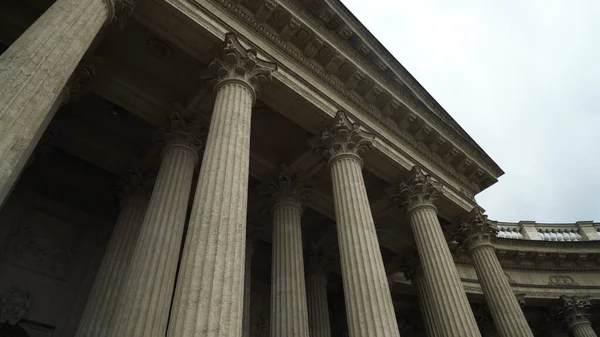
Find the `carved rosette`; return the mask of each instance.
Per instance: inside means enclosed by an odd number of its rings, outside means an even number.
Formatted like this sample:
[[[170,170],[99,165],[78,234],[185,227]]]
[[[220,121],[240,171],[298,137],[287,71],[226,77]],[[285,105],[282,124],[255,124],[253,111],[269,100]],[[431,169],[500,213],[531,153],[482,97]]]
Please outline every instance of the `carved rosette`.
[[[269,197],[274,208],[281,205],[288,204],[301,208],[302,202],[307,198],[311,196],[311,192],[310,188],[303,177],[299,173],[291,172],[285,168],[279,175],[269,183],[263,185],[261,195]]]
[[[559,313],[566,324],[571,328],[576,325],[587,323],[590,323],[588,313],[591,307],[590,299],[589,296],[566,296],[562,295],[561,299],[563,303]]]
[[[435,207],[433,203],[441,195],[441,184],[435,181],[428,175],[426,175],[420,167],[415,166],[411,171],[409,177],[404,181],[399,183],[397,188],[391,191],[390,195],[391,199],[399,205],[407,208],[407,213],[417,207],[426,206],[424,205]]]
[[[240,83],[244,85],[249,89],[253,96],[253,103],[258,95],[260,86],[271,79],[271,73],[277,69],[277,64],[259,59],[256,50],[252,49],[245,49],[240,43],[234,34],[228,33],[225,38],[225,45],[217,58],[211,62],[208,68],[207,79],[217,81],[215,90],[227,83],[232,81]]]
[[[362,163],[361,155],[372,147],[375,136],[372,134],[361,129],[360,125],[351,121],[348,117],[346,111],[338,111],[335,117],[332,125],[323,132],[320,138],[320,144],[314,149],[318,152],[321,152],[324,156],[328,158],[330,164],[336,159],[345,156],[354,156]]]
[[[462,243],[467,250],[471,250],[482,245],[491,245],[491,239],[495,236],[498,231],[496,227],[488,219],[487,215],[484,214],[482,209],[476,206],[469,214],[468,218],[460,226],[457,238],[460,243]]]
[[[190,120],[183,117],[179,110],[171,114],[163,128],[159,129],[159,134],[165,145],[165,149],[172,147],[183,147],[188,149],[196,155],[198,162],[199,156],[199,152],[204,149],[205,143],[207,136],[207,130],[201,127],[197,120]]]
[[[124,202],[133,199],[146,199],[150,197],[156,177],[156,174],[152,173],[144,173],[134,164],[133,167],[126,172],[117,183],[117,196]]]

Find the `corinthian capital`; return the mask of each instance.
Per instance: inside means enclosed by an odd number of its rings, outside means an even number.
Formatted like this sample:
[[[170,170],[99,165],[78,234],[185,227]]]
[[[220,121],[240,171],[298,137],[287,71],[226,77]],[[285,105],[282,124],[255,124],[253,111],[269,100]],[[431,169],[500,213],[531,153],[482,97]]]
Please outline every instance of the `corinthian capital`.
[[[498,231],[494,225],[489,221],[487,215],[484,214],[482,209],[476,206],[469,214],[466,220],[460,225],[458,237],[459,242],[465,244],[467,249],[472,249],[478,246],[492,243],[491,242],[491,238],[495,236]]]
[[[125,201],[126,199],[133,198],[148,198],[152,191],[156,176],[154,173],[145,173],[135,164],[123,175],[121,177],[117,184],[117,196]]]
[[[330,162],[335,158],[341,155],[351,155],[360,158],[360,155],[371,147],[374,139],[374,135],[361,129],[359,125],[350,121],[345,111],[339,111],[335,117],[332,125],[323,132],[319,140],[319,145],[316,146],[316,150],[323,153],[324,156],[329,158]]]
[[[262,190],[261,194],[269,197],[274,206],[287,203],[301,207],[302,202],[311,195],[311,192],[309,186],[300,174],[294,172],[290,172],[286,167],[277,176],[277,177],[270,182],[262,186]]]
[[[111,23],[114,22],[119,29],[123,29],[128,19],[133,13],[135,6],[134,0],[104,0],[108,9],[109,13],[109,19]]]
[[[180,108],[176,108],[176,111],[169,116],[163,128],[159,129],[159,134],[167,147],[172,146],[179,146],[187,148],[194,152],[198,157],[198,152],[202,150],[204,147],[207,134],[207,130],[201,127],[197,120],[191,120],[184,117]]]
[[[393,189],[391,195],[391,199],[400,205],[405,207],[409,210],[422,205],[433,205],[433,202],[440,196],[440,183],[433,180],[430,176],[426,175],[420,167],[415,166],[412,169],[409,176],[406,180],[399,183],[397,188]]]
[[[320,244],[312,242],[310,246],[308,253],[308,258],[307,269],[308,275],[313,276],[319,276],[326,277],[326,274],[329,270],[332,265],[333,261],[323,252],[323,248]]]
[[[561,296],[562,306],[558,313],[561,314],[563,320],[567,323],[569,327],[579,324],[585,323],[589,323],[588,314],[591,304],[588,296]]]
[[[261,84],[271,79],[271,73],[277,69],[277,64],[259,59],[256,50],[252,49],[245,49],[236,38],[234,34],[228,33],[225,38],[225,44],[218,57],[213,60],[208,69],[209,76],[212,76],[217,82],[217,87],[228,81],[238,81],[248,87],[256,98],[257,93]]]

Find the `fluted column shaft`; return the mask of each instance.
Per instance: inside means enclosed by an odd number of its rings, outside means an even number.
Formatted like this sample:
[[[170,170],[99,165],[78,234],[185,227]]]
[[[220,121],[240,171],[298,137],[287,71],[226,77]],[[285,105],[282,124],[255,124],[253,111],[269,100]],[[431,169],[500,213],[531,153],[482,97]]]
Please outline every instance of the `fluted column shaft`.
[[[197,150],[177,143],[166,145],[154,188],[134,252],[117,311],[115,323],[110,331],[110,336],[117,337],[165,337],[175,277],[194,170],[198,162]]]
[[[495,249],[490,243],[477,245],[470,250],[470,255],[480,283],[485,298],[497,330],[501,337],[523,337],[528,336],[533,337],[533,334],[529,326],[521,308],[508,282],[501,266],[495,253]]]
[[[251,275],[252,263],[253,245],[252,240],[247,238],[246,247],[245,265],[244,288],[244,297],[242,329],[242,337],[250,337],[250,332],[251,328],[250,323],[251,314],[250,310],[251,298],[251,286],[252,280]]]
[[[301,224],[301,218],[302,210],[299,203],[282,198],[285,200],[278,200],[273,209],[272,276],[271,293],[271,321],[270,337],[286,336],[293,337],[308,337],[309,335],[306,288],[304,273],[304,265]]]
[[[434,304],[431,298],[433,290],[429,288],[429,285],[425,279],[422,272],[422,268],[420,266],[415,268],[414,275],[412,276],[412,280],[418,299],[419,306],[421,310],[424,325],[428,337],[444,337],[439,326],[437,325],[437,321],[435,317]]]
[[[434,304],[435,318],[440,321],[435,323],[440,326],[443,337],[458,337],[481,336],[454,263],[442,231],[437,215],[437,209],[432,204],[423,204],[409,209],[408,214],[418,250],[424,276],[428,281],[430,286],[428,289],[433,292],[430,296]]]
[[[253,100],[252,92],[247,86],[236,81],[226,81],[218,90],[198,183],[182,258],[181,268],[176,291],[168,336],[173,337],[236,337],[241,334],[242,322],[247,203],[248,193],[250,130],[251,111]]]
[[[321,273],[314,273],[309,275],[307,281],[307,297],[309,320],[309,337],[331,337],[331,327],[329,313],[327,294],[327,277]]]
[[[362,160],[355,154],[340,154],[330,159],[329,165],[332,179],[335,211],[345,297],[350,337],[365,337],[376,336],[380,337],[399,336],[399,332],[377,237],[362,173]]]
[[[121,209],[112,234],[92,287],[75,336],[80,337],[102,337],[107,336],[110,325],[114,319],[115,309],[125,280],[135,244],[139,234],[139,230],[144,218],[148,204],[148,198],[137,196],[125,197],[121,202]]]
[[[588,320],[587,322],[582,322],[575,325],[571,326],[571,331],[574,337],[597,337],[597,335],[593,329],[591,324]]]
[[[0,57],[0,133],[0,205],[2,205],[36,145],[60,104],[57,103],[62,90],[89,46],[112,13],[112,2],[107,0],[58,0],[23,33]]]

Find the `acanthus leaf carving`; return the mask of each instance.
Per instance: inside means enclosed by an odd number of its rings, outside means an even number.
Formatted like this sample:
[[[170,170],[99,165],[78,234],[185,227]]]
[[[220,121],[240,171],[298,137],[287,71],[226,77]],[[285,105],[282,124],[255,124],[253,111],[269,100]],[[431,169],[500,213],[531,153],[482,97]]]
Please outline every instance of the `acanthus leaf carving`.
[[[184,116],[185,112],[181,106],[176,106],[174,110],[169,116],[163,127],[158,130],[158,133],[161,139],[167,147],[172,146],[179,146],[187,148],[198,156],[199,160],[199,152],[204,148],[208,132],[207,129],[203,128],[197,119],[191,119]]]
[[[218,56],[211,62],[208,68],[208,72],[204,74],[205,79],[210,80],[216,80],[218,86],[233,80],[246,85],[253,95],[255,100],[259,92],[260,85],[270,80],[272,72],[277,71],[277,64],[258,58],[256,49],[245,49],[233,33],[226,34],[224,46]]]
[[[297,172],[291,171],[287,166],[283,166],[281,171],[271,182],[261,185],[261,195],[268,196],[274,206],[285,203],[290,203],[301,207],[303,201],[310,197],[312,193],[309,185],[303,175]]]
[[[341,155],[351,155],[360,159],[362,154],[372,147],[375,136],[367,131],[362,130],[359,124],[351,122],[345,111],[338,111],[334,119],[333,124],[322,133],[319,144],[315,146],[315,151],[320,152],[331,161],[335,158]]]
[[[492,238],[496,236],[498,230],[495,225],[491,222],[480,207],[477,206],[471,210],[465,221],[460,224],[459,230],[458,241],[465,245],[468,250],[473,249],[482,245],[491,245]]]
[[[433,203],[441,194],[441,184],[433,180],[431,176],[425,174],[423,170],[418,166],[414,166],[411,171],[407,179],[399,183],[397,187],[390,191],[390,198],[401,206],[405,207],[409,210],[422,205],[433,205]]]
[[[565,323],[570,327],[578,324],[585,323],[589,323],[589,311],[591,307],[590,298],[589,296],[566,296],[561,296],[562,305],[558,312],[562,317]]]
[[[137,163],[138,162],[134,158],[132,167],[124,174],[121,177],[117,183],[117,196],[124,201],[129,198],[149,198],[153,187],[156,176],[156,173],[147,173],[142,170]]]

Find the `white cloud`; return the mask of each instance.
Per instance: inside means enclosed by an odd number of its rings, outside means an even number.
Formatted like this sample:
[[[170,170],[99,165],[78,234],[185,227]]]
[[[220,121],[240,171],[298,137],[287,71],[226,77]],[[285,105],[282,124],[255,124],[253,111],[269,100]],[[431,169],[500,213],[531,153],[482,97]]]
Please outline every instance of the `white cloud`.
[[[343,0],[344,4],[350,9],[506,172],[497,184],[480,194],[477,199],[492,218],[509,221],[530,220],[553,222],[600,219],[600,149],[598,144],[600,121],[600,24],[600,2],[595,0],[564,1],[560,0],[483,1],[467,0],[448,1],[438,0]]]

